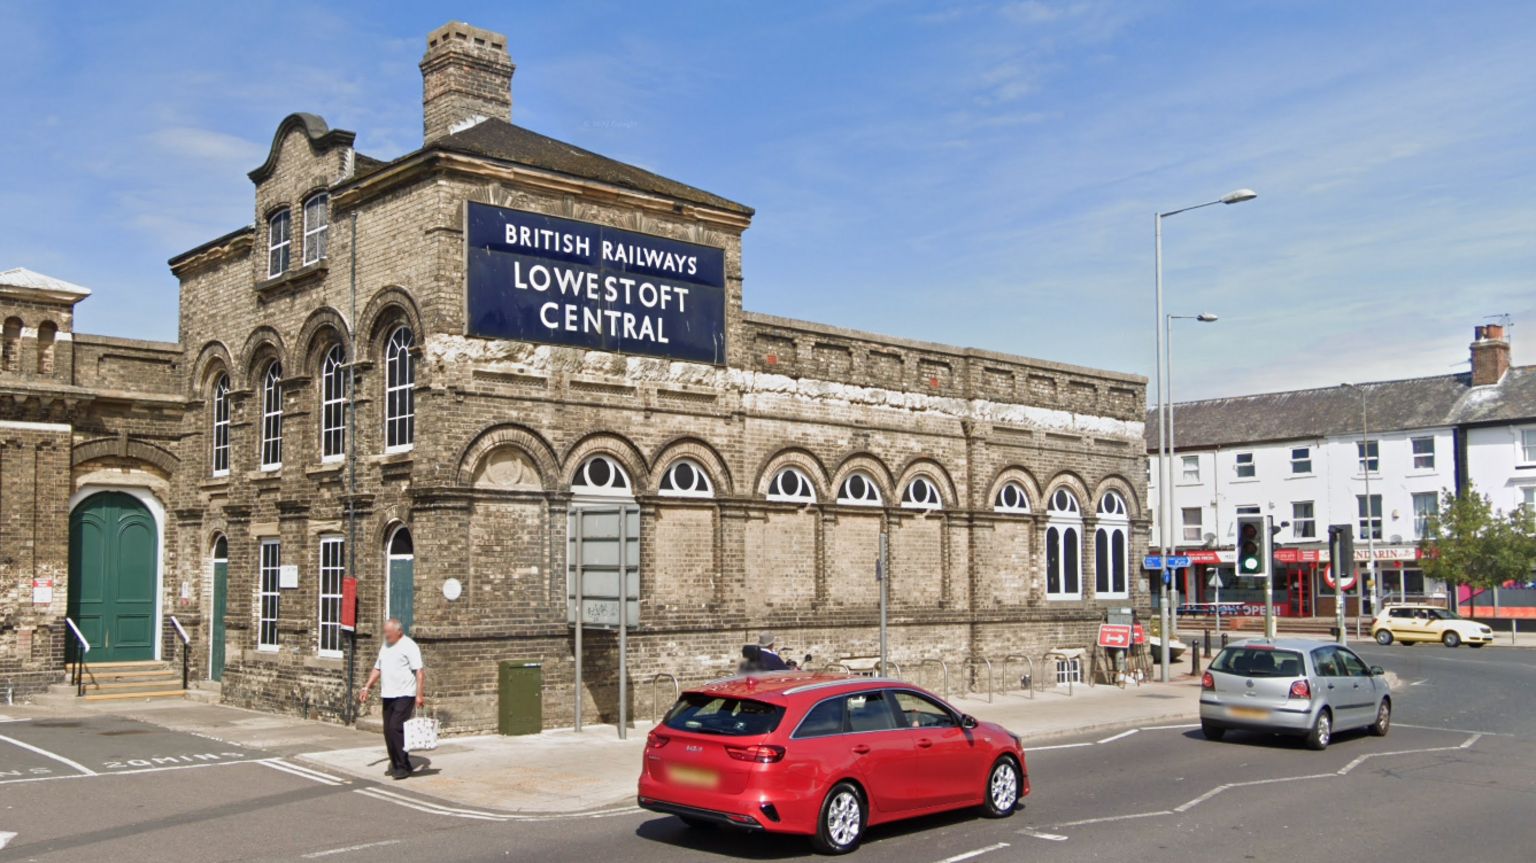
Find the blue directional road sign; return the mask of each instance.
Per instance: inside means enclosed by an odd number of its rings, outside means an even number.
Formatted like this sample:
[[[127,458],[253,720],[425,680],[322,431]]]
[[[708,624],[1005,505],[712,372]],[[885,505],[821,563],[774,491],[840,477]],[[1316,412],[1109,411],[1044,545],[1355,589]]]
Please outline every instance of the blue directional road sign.
[[[1167,568],[1177,569],[1189,567],[1192,563],[1190,556],[1169,556],[1167,559]],[[1164,568],[1162,556],[1148,556],[1144,558],[1144,568],[1150,570],[1160,570]]]

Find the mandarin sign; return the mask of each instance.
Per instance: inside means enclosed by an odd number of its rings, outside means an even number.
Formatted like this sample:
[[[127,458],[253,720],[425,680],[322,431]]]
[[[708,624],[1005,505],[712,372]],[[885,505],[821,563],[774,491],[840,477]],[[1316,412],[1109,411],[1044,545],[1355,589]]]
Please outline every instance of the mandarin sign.
[[[716,364],[725,363],[725,279],[723,249],[572,220],[469,201],[466,213],[467,330],[470,336],[508,339]]]

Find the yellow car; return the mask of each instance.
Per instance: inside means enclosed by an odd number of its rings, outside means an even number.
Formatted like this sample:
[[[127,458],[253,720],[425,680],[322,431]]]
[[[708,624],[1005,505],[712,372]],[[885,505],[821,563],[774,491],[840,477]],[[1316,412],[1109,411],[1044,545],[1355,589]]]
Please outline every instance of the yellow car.
[[[1453,649],[1463,643],[1478,649],[1494,640],[1491,628],[1478,622],[1462,618],[1448,609],[1431,605],[1409,604],[1387,604],[1371,623],[1371,632],[1380,645],[1389,645],[1395,640],[1407,645],[1419,642],[1440,642]]]

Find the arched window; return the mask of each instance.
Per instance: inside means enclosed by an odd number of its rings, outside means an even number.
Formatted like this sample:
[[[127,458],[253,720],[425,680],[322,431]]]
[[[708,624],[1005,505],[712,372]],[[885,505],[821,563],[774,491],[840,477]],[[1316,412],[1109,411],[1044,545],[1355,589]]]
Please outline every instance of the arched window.
[[[995,511],[1000,513],[1017,514],[1027,514],[1031,512],[1028,494],[1021,483],[1011,481],[1006,483],[999,491],[994,504]]]
[[[289,270],[291,258],[291,215],[289,210],[285,208],[273,214],[268,220],[269,260],[268,278],[278,277]]]
[[[611,457],[604,455],[595,455],[586,460],[578,470],[572,485],[572,493],[580,495],[619,496],[628,497],[632,495],[632,486],[629,478],[621,466]]]
[[[37,370],[39,374],[52,374],[54,370],[54,363],[55,345],[57,334],[57,325],[51,321],[44,321],[38,326],[37,343]]]
[[[227,476],[230,468],[230,422],[229,379],[227,374],[221,374],[215,382],[212,393],[211,430],[211,463],[212,475],[216,477]]]
[[[280,362],[274,361],[268,365],[262,381],[261,468],[265,470],[275,470],[282,466],[283,407],[282,399],[281,368]]]
[[[837,502],[843,505],[868,506],[881,506],[883,502],[878,488],[868,474],[861,472],[854,472],[845,479],[839,491]]]
[[[901,503],[902,508],[933,510],[942,508],[942,500],[938,490],[934,483],[925,477],[917,476],[908,484],[903,493]]]
[[[340,344],[332,346],[326,353],[321,366],[321,447],[322,461],[338,461],[344,456],[346,439],[347,375],[345,353]]]
[[[323,192],[311,196],[304,204],[304,238],[303,264],[308,265],[327,257],[328,249],[328,194]]]
[[[713,497],[714,492],[710,479],[698,463],[690,459],[679,459],[671,465],[662,478],[658,491],[662,496],[705,498]]]
[[[1047,566],[1046,591],[1048,599],[1075,599],[1081,597],[1081,572],[1082,526],[1080,506],[1075,496],[1067,489],[1059,489],[1052,495],[1048,507],[1048,522],[1046,536],[1046,548]]]
[[[386,351],[386,378],[385,411],[386,450],[390,452],[406,451],[412,448],[414,443],[414,367],[411,352],[414,342],[412,331],[404,326],[394,329],[389,338]]]
[[[17,371],[19,362],[20,340],[23,323],[21,319],[16,317],[10,317],[5,320],[3,327],[3,346],[0,346],[0,369],[7,371]]]
[[[793,467],[785,467],[776,474],[770,483],[767,495],[768,501],[798,503],[814,503],[816,499],[815,487],[802,471]]]
[[[1098,508],[1099,522],[1095,536],[1095,594],[1102,597],[1128,597],[1128,511],[1124,500],[1117,492],[1108,492],[1101,498]]]

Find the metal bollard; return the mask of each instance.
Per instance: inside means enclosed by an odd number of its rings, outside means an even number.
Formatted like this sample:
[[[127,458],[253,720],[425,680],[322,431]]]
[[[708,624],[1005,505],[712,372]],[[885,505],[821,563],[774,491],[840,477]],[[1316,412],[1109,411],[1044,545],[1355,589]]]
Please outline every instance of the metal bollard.
[[[1191,674],[1197,677],[1200,675],[1200,652],[1197,648],[1190,651],[1191,655]]]
[[[1211,657],[1212,649],[1212,642],[1211,633],[1209,629],[1204,630],[1204,656],[1207,660]]]
[[[1228,644],[1229,637],[1227,633],[1222,633],[1220,641],[1222,648],[1226,648]]]

